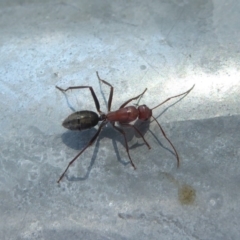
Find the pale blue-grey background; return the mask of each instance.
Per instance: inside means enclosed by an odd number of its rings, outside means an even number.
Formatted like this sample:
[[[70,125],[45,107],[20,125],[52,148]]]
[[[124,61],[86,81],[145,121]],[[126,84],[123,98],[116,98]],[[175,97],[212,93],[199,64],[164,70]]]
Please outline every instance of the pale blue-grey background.
[[[191,1],[185,0],[119,1],[101,0],[63,1],[54,0],[46,1],[4,1],[0,2],[0,179],[0,239],[172,239],[239,239],[240,203],[240,106],[240,24],[239,20],[240,4],[239,0],[219,1],[201,0]],[[56,182],[68,163],[96,132],[96,128],[85,132],[69,132],[61,126],[62,120],[74,110],[95,109],[89,90],[71,91],[65,95],[55,89],[55,85],[63,87],[78,85],[89,85],[93,86],[101,104],[101,109],[105,111],[109,90],[107,86],[102,86],[102,92],[94,71],[115,87],[112,109],[117,109],[123,102],[149,88],[140,102],[152,107],[171,96],[185,91],[195,84],[193,91],[181,100],[177,99],[155,110],[154,113],[177,149],[180,157],[181,165],[177,170],[176,161],[171,148],[163,137],[156,123],[152,122],[147,130],[140,126],[152,148],[148,150],[140,138],[127,129],[131,155],[137,168],[135,172],[129,164],[122,137],[110,127],[104,128],[98,142],[80,157],[59,186]],[[189,205],[180,203],[178,193],[184,185],[189,185],[196,193],[196,199]]]

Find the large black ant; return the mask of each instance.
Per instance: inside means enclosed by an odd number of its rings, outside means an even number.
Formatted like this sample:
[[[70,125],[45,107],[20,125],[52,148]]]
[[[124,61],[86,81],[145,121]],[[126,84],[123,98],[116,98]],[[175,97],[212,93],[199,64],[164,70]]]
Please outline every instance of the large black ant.
[[[102,121],[96,133],[89,142],[69,163],[67,167],[57,182],[59,183],[61,181],[68,169],[74,162],[86,149],[92,145],[100,133],[101,129],[108,123],[111,123],[113,127],[121,134],[123,135],[126,147],[127,154],[134,169],[136,168],[131,158],[129,153],[129,149],[125,133],[122,128],[114,125],[117,121],[121,126],[125,126],[132,127],[141,137],[150,150],[150,146],[142,134],[135,126],[129,123],[137,119],[144,121],[148,121],[152,117],[156,122],[165,138],[169,143],[172,147],[175,153],[177,160],[178,168],[180,163],[178,154],[174,146],[170,140],[169,140],[160,124],[152,114],[152,110],[153,110],[165,103],[171,99],[187,94],[193,89],[194,85],[187,91],[178,95],[169,98],[164,101],[151,109],[145,105],[141,105],[137,108],[134,106],[125,106],[130,103],[130,102],[139,98],[146,92],[147,87],[143,92],[137,96],[130,99],[121,105],[117,111],[111,111],[111,107],[113,95],[113,86],[104,80],[100,78],[98,72],[96,72],[99,81],[109,86],[110,88],[110,93],[108,101],[108,113],[106,114],[101,111],[99,102],[92,87],[90,86],[78,86],[68,87],[67,89],[63,89],[57,86],[55,87],[63,92],[74,89],[81,89],[88,88],[90,91],[94,100],[96,108],[99,114],[99,115],[95,112],[86,110],[80,111],[75,112],[67,117],[63,122],[62,125],[66,128],[70,130],[82,130],[89,129],[97,125],[101,121]]]

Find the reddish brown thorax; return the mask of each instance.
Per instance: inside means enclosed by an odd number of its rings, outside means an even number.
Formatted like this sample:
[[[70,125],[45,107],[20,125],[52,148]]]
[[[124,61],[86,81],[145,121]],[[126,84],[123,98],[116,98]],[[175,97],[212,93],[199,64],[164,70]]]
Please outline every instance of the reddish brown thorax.
[[[143,121],[146,121],[150,119],[152,115],[152,110],[150,109],[145,105],[142,105],[138,107],[139,114],[138,118]]]
[[[112,122],[129,123],[137,119],[138,115],[138,110],[133,106],[126,106],[128,107],[120,108],[120,109],[116,111],[110,112],[106,115],[107,121],[108,119],[111,123]]]

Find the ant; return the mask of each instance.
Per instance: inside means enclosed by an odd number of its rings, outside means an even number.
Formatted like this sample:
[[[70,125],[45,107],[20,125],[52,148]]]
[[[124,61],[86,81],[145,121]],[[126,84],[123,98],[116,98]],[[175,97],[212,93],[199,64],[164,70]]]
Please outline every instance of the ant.
[[[79,111],[75,112],[70,115],[63,121],[62,126],[70,130],[82,130],[89,129],[97,125],[101,121],[98,130],[89,142],[69,163],[65,170],[62,174],[57,182],[59,183],[61,181],[68,169],[75,161],[87,148],[91,146],[99,135],[102,129],[107,123],[111,123],[114,129],[116,129],[124,138],[127,153],[131,164],[134,169],[136,168],[131,158],[129,153],[129,149],[125,133],[122,128],[114,125],[117,121],[121,126],[125,126],[132,127],[141,137],[149,149],[151,148],[140,131],[136,127],[129,123],[137,119],[144,121],[148,121],[152,117],[156,122],[165,138],[169,143],[172,147],[175,153],[177,160],[178,168],[180,163],[178,154],[174,146],[170,140],[169,140],[160,124],[152,114],[152,110],[157,108],[171,99],[187,94],[193,89],[194,85],[187,91],[178,95],[169,98],[164,101],[151,109],[145,105],[141,105],[137,108],[134,106],[125,106],[132,101],[137,99],[143,96],[147,89],[147,88],[139,95],[130,99],[122,104],[119,109],[115,111],[111,111],[111,107],[114,89],[113,86],[106,81],[100,78],[98,72],[96,72],[97,77],[99,81],[109,86],[110,88],[110,93],[108,101],[108,112],[107,114],[101,111],[99,102],[92,87],[90,86],[74,86],[63,89],[57,86],[56,87],[59,91],[65,92],[69,90],[77,89],[81,89],[88,88],[90,91],[92,96],[95,103],[95,106],[99,115],[95,112],[87,110]]]

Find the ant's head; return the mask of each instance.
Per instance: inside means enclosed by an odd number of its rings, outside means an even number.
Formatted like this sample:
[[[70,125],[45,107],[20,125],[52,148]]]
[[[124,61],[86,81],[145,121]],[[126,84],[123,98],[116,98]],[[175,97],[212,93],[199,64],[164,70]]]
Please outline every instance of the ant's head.
[[[140,105],[138,108],[139,114],[138,118],[143,121],[146,121],[150,119],[152,115],[152,110],[150,109],[145,105]]]

